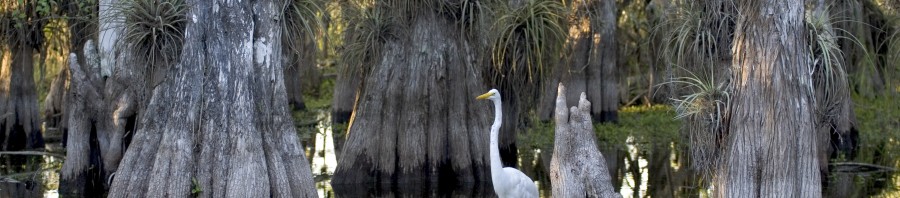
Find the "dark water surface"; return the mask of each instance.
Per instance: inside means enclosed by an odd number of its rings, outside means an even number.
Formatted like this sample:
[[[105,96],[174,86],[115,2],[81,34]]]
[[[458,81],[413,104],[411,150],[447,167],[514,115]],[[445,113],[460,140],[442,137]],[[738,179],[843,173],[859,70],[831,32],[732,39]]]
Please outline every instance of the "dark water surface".
[[[668,143],[649,145],[635,143],[634,137],[629,136],[624,145],[610,145],[602,143],[601,149],[609,167],[613,170],[614,186],[625,197],[709,197],[708,187],[701,180],[697,173],[688,169],[688,156],[676,148],[675,143]],[[330,178],[336,166],[329,115],[323,112],[319,116],[319,123],[306,129],[310,140],[307,144],[316,146],[307,148],[319,197],[496,197],[491,187],[484,184],[437,184],[417,183],[392,185],[372,184],[345,185],[335,186],[330,185]],[[826,197],[900,197],[900,173],[865,168],[846,171],[835,171],[830,175],[823,191]],[[3,175],[0,179],[0,197],[58,197],[59,170],[62,160],[51,157],[30,157],[43,163],[33,164],[25,170],[12,171],[3,166]],[[540,151],[536,151],[535,159],[518,168],[536,180],[543,197],[550,197],[549,180],[545,170],[550,159],[542,159]],[[884,158],[876,160],[881,164],[900,164],[900,160]],[[48,144],[48,150],[57,150],[62,148],[58,144]],[[860,147],[864,150],[874,147]],[[886,154],[877,156],[893,156]]]
[[[689,156],[679,150],[673,142],[651,145],[635,143],[637,138],[629,137],[624,145],[612,145],[601,143],[601,148],[609,168],[617,170],[612,174],[614,186],[625,197],[710,197],[708,188],[699,175],[688,168]],[[490,197],[497,197],[489,185],[470,184],[442,185],[434,184],[399,184],[395,185],[367,184],[331,186],[329,181],[336,165],[333,147],[332,134],[327,113],[323,113],[322,121],[316,128],[315,142],[316,148],[310,148],[310,152],[314,153],[311,164],[316,180],[319,197]],[[868,171],[854,171],[850,172],[835,172],[830,175],[823,191],[826,197],[900,197],[900,172]],[[542,197],[550,197],[549,178],[546,171],[538,170],[549,166],[549,159],[541,160],[538,150],[532,167],[518,167],[536,181]],[[899,159],[889,159],[897,164]]]

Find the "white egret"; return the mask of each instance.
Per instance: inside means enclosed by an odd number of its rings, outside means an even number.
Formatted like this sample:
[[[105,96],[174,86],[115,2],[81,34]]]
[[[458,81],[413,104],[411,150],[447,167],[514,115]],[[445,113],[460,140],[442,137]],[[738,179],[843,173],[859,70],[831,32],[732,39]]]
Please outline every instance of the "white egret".
[[[491,100],[494,104],[495,108],[495,117],[494,122],[491,127],[490,142],[490,161],[491,177],[495,193],[501,198],[538,198],[538,190],[532,180],[522,172],[516,169],[510,167],[502,168],[498,145],[498,135],[502,120],[502,106],[500,93],[495,89],[491,89],[490,91],[477,97],[478,100],[487,99]]]

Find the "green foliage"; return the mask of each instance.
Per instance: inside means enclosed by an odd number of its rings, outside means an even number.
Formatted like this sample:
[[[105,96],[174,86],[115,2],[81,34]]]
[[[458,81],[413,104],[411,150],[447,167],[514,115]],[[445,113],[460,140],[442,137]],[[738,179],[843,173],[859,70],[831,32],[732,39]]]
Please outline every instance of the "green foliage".
[[[843,53],[837,42],[837,37],[834,32],[833,23],[829,16],[829,12],[827,8],[819,8],[807,14],[806,20],[806,27],[808,30],[809,44],[808,48],[812,54],[813,76],[813,82],[817,92],[823,92],[816,95],[819,115],[826,117],[834,116],[831,111],[837,109],[844,103],[847,96],[849,96],[848,77],[844,69],[846,66]]]
[[[551,122],[542,122],[537,119],[532,119],[533,126],[529,127],[525,133],[518,133],[516,139],[517,137],[517,144],[521,145],[520,149],[524,150],[528,150],[549,148],[553,148],[554,138],[555,124]]]
[[[347,18],[348,26],[344,33],[345,34],[344,49],[341,53],[342,68],[341,74],[358,74],[362,76],[371,68],[366,66],[371,64],[380,52],[381,46],[387,39],[390,36],[388,32],[389,25],[388,16],[382,9],[376,9],[372,7],[374,3],[368,5],[363,2],[351,2],[345,3],[345,12],[341,13]]]
[[[461,0],[457,2],[442,1],[444,2],[440,6],[440,13],[451,17],[457,24],[460,28],[460,35],[466,35],[472,37],[476,37],[483,32],[480,27],[486,27],[489,22],[492,18],[493,11],[492,7],[496,7],[496,4],[500,1],[488,1],[466,0]]]
[[[630,143],[639,146],[643,146],[655,143],[665,143],[678,142],[680,137],[678,133],[682,122],[674,118],[674,112],[671,106],[663,105],[654,105],[652,106],[643,106],[623,107],[620,111],[620,119],[618,124],[608,123],[595,123],[594,129],[599,141],[607,145],[623,145]],[[553,148],[555,123],[543,123],[535,120],[536,124],[529,129],[527,133],[522,133],[517,136],[522,149],[530,149]],[[633,138],[631,142],[627,142],[629,136]]]
[[[704,67],[708,65],[715,65],[719,63],[722,53],[721,49],[728,47],[729,43],[719,43],[728,39],[718,38],[731,36],[730,25],[734,17],[728,13],[724,12],[704,12],[705,9],[720,9],[716,6],[700,4],[701,2],[689,1],[676,3],[677,8],[664,19],[661,25],[655,28],[654,34],[663,34],[665,44],[663,48],[662,56],[672,65],[684,67],[688,67],[686,71],[699,71],[711,68],[714,72],[717,68],[713,67]],[[711,72],[699,72],[705,74]],[[695,66],[701,66],[697,68],[692,68]]]
[[[887,44],[888,51],[886,55],[886,61],[884,79],[887,79],[888,88],[889,90],[892,86],[895,92],[900,93],[900,13],[894,13],[894,15],[888,17],[887,26],[892,27],[893,32],[887,32],[889,36],[888,35]]]
[[[893,159],[892,164],[882,164],[893,167],[900,167],[900,118],[900,103],[896,96],[885,96],[877,98],[870,98],[856,95],[853,97],[854,103],[854,112],[856,113],[857,127],[860,134],[860,155],[863,161],[872,162],[872,157],[876,157],[876,152],[881,152],[882,157],[889,159]]]
[[[57,0],[20,0],[12,1],[8,0],[6,1],[0,1],[0,37],[1,45],[8,45],[10,41],[17,41],[21,44],[28,45],[34,48],[39,48],[44,42],[45,37],[42,33],[44,26],[51,20],[59,18],[59,8]]]
[[[186,14],[188,7],[183,0],[123,0],[114,9],[124,17],[124,21],[125,31],[124,36],[125,46],[135,51],[139,57],[145,57],[147,62],[155,66],[166,65],[176,62],[180,55],[182,48],[185,26],[187,22]]]
[[[204,192],[203,191],[202,188],[196,178],[192,178],[191,191],[191,197],[199,197],[200,193]]]
[[[494,68],[500,74],[504,74],[508,71],[512,73],[516,73],[522,70],[529,82],[536,77],[542,77],[547,69],[558,59],[564,42],[567,37],[564,21],[565,17],[565,6],[558,1],[548,0],[533,0],[518,8],[511,8],[506,4],[500,4],[498,11],[499,19],[493,24],[492,31],[497,35],[493,37],[492,45],[493,49],[492,56]]]
[[[323,93],[315,95],[304,94],[303,99],[306,106],[306,110],[294,111],[292,112],[292,116],[297,127],[297,132],[300,139],[305,141],[315,137],[321,127],[329,127],[328,125],[322,126],[319,124],[330,124],[330,118],[324,115],[328,114],[330,111],[333,94],[331,92],[334,88],[334,78],[325,78],[319,86]],[[334,131],[338,131],[337,127],[347,127],[345,126],[332,126]],[[341,133],[334,133],[334,135],[341,135]]]
[[[688,135],[694,147],[702,145],[711,145],[715,137],[715,133],[721,129],[723,120],[729,104],[731,91],[730,68],[722,63],[723,59],[730,51],[722,50],[730,46],[730,37],[733,30],[731,24],[734,18],[733,14],[722,10],[729,10],[733,4],[722,2],[704,4],[699,2],[687,1],[677,3],[676,7],[654,32],[663,34],[664,46],[662,53],[667,65],[668,79],[660,85],[672,85],[676,90],[677,98],[672,99],[677,113],[675,117],[685,121],[683,129]]]
[[[650,106],[641,106],[625,107],[620,110],[620,122],[616,124],[609,123],[595,124],[595,130],[600,141],[605,142],[609,142],[613,145],[622,145],[629,143],[636,145],[646,145],[658,143],[662,143],[666,144],[679,141],[679,130],[681,126],[681,121],[673,118],[675,113],[671,107],[666,105],[654,105]],[[626,142],[629,136],[633,137],[633,142]]]
[[[859,95],[855,95],[853,99],[855,104],[854,109],[857,116],[857,125],[859,133],[859,146],[858,153],[854,159],[838,159],[835,161],[849,161],[866,163],[889,167],[900,167],[900,132],[900,103],[896,95],[891,96],[871,97],[867,97]],[[880,192],[876,191],[869,194],[887,197],[895,197],[900,191],[896,186],[887,185],[887,189],[879,186],[885,183],[890,184],[897,182],[900,178],[897,172],[890,172],[886,173],[866,173],[866,175],[874,174],[869,177],[856,177],[856,185],[864,189],[882,189]]]
[[[681,99],[676,98],[672,99],[675,104],[677,115],[675,118],[680,119],[695,116],[704,116],[711,113],[716,116],[713,117],[718,123],[722,117],[730,99],[730,85],[723,82],[721,80],[717,81],[714,74],[709,74],[707,78],[701,77],[690,71],[685,71],[691,76],[687,77],[678,77],[666,83],[673,83],[681,85],[682,89],[687,89],[688,94],[681,96]]]
[[[320,30],[324,29],[324,24],[320,16],[326,14],[324,9],[325,1],[321,0],[285,0],[282,12],[283,19],[282,22],[282,40],[286,41],[282,46],[292,53],[297,54],[309,49],[301,49],[302,45],[298,45],[293,42],[303,39],[316,40]]]

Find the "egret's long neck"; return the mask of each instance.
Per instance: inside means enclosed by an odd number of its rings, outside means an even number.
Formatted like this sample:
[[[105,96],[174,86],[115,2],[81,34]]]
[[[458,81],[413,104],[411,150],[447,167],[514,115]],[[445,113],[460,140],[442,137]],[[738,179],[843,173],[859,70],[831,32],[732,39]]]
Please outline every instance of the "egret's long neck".
[[[502,122],[502,107],[500,98],[493,101],[495,108],[495,117],[494,122],[491,127],[490,142],[490,162],[492,173],[492,177],[496,180],[499,175],[502,174],[502,168],[498,145],[498,140],[499,130],[501,126]],[[498,171],[492,171],[496,169]]]

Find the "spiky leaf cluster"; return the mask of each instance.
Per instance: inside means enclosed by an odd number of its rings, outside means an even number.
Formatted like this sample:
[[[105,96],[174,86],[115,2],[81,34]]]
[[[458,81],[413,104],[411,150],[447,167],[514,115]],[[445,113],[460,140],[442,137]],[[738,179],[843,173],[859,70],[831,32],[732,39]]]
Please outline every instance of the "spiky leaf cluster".
[[[183,0],[124,0],[119,11],[124,18],[125,30],[124,39],[126,46],[130,48],[140,57],[145,57],[147,62],[152,65],[167,65],[175,62],[181,53],[183,41],[185,26],[187,22],[186,14],[188,7]]]
[[[511,7],[505,4],[498,9],[499,18],[494,24],[492,32],[497,34],[492,43],[493,49],[492,57],[496,71],[518,73],[523,73],[530,82],[543,74],[558,57],[562,49],[563,43],[567,37],[565,30],[565,18],[566,8],[559,1],[545,0],[532,0],[519,7]]]
[[[394,17],[387,13],[387,10],[376,8],[374,2],[358,1],[360,2],[348,2],[342,6],[346,7],[344,14],[348,23],[347,28],[344,33],[345,39],[344,47],[340,57],[343,62],[342,73],[364,76],[369,71],[371,63],[380,53],[381,47],[389,38],[396,37],[396,31],[391,29],[396,25],[392,22]]]
[[[305,50],[312,50],[310,49],[302,49],[302,45],[297,45],[296,41],[304,39],[317,40],[318,32],[322,29],[324,24],[320,18],[320,14],[325,14],[324,6],[325,2],[321,0],[284,0],[282,7],[282,39],[284,42],[282,46],[291,53],[298,55]],[[287,65],[292,66],[293,64]]]
[[[817,94],[817,102],[820,104],[816,111],[820,117],[829,117],[838,116],[828,112],[835,112],[849,95],[847,76],[845,69],[844,55],[837,41],[838,37],[835,34],[835,30],[826,8],[808,13],[805,21],[808,32],[809,48],[812,53],[812,67],[814,82],[818,88],[817,91],[823,92]]]
[[[685,120],[681,130],[685,135],[692,158],[693,168],[705,176],[710,176],[717,165],[722,138],[725,134],[727,113],[730,104],[731,82],[730,78],[731,40],[734,31],[735,7],[734,2],[726,0],[722,1],[675,1],[675,8],[655,31],[655,34],[660,34],[664,37],[663,59],[667,64],[667,75],[669,79],[662,85],[671,85],[675,88],[677,97],[671,99],[679,120]]]

